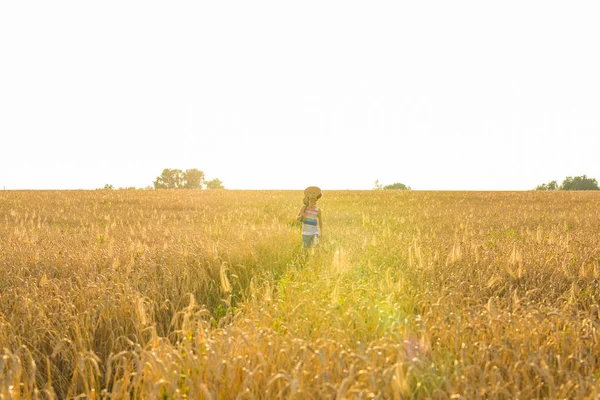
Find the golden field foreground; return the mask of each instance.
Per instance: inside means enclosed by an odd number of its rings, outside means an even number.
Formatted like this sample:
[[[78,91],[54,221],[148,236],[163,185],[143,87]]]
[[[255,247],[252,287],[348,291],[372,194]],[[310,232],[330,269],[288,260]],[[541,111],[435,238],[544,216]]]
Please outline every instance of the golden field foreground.
[[[293,221],[302,199],[302,191],[0,191],[0,398],[134,398],[138,399],[365,398],[592,398],[600,396],[600,192],[456,192],[326,191],[319,203],[324,215],[324,236],[319,251],[305,256],[301,248],[300,229]]]

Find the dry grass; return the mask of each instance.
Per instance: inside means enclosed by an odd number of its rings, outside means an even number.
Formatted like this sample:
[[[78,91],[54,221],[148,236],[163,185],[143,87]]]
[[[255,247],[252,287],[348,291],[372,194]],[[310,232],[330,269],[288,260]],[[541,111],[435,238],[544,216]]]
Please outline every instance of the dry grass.
[[[298,230],[293,221],[302,192],[174,191],[97,191],[93,192],[0,192],[0,384],[0,398],[310,398],[591,398],[600,396],[600,210],[600,197],[597,193],[475,192],[327,192],[319,204],[324,208],[326,236],[319,251],[304,257]]]

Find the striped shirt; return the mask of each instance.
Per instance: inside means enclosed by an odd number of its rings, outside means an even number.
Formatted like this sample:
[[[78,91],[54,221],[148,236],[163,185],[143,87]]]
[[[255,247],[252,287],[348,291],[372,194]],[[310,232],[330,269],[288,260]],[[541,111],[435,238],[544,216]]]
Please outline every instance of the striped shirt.
[[[314,209],[310,209],[307,207],[304,212],[303,216],[302,235],[310,235],[319,234],[318,220],[319,208],[315,207]]]

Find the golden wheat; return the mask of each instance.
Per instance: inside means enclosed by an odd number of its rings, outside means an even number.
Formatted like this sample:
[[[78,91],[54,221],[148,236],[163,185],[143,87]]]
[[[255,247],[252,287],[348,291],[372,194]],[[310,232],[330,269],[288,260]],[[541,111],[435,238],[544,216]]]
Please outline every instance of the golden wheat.
[[[600,396],[600,197],[597,193],[327,191],[320,203],[324,211],[326,236],[318,251],[304,254],[294,216],[303,195],[298,191],[51,191],[47,192],[0,192],[0,394],[4,398],[278,398],[591,398]]]

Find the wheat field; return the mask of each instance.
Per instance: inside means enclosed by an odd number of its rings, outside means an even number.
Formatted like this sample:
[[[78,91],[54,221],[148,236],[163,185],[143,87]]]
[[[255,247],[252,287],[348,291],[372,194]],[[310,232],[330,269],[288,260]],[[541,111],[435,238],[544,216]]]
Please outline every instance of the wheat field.
[[[600,396],[600,195],[592,192],[471,192],[325,191],[318,205],[323,209],[324,233],[319,250],[304,253],[294,217],[301,203],[302,191],[168,191],[103,190],[97,191],[0,191],[0,399],[60,398],[119,399],[248,399],[279,398],[308,399],[493,398],[596,398]]]

